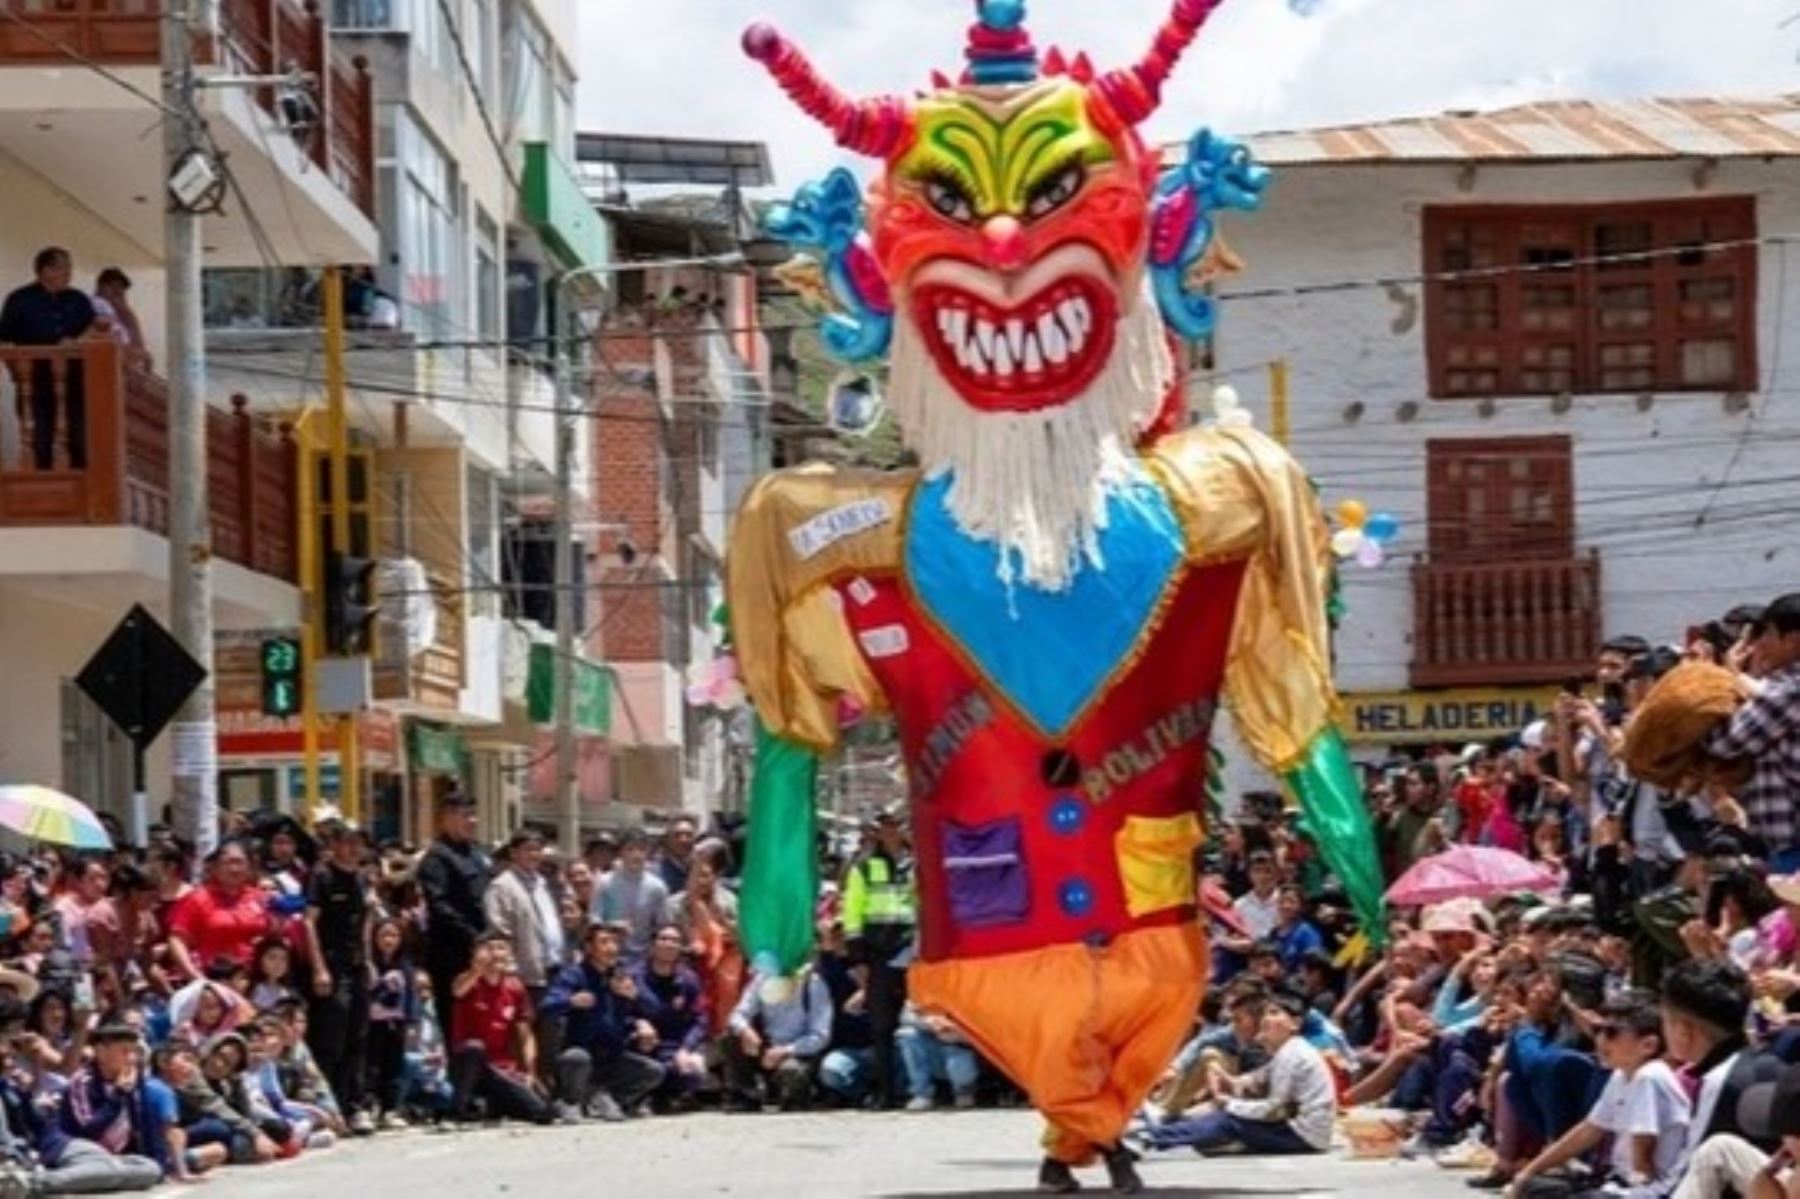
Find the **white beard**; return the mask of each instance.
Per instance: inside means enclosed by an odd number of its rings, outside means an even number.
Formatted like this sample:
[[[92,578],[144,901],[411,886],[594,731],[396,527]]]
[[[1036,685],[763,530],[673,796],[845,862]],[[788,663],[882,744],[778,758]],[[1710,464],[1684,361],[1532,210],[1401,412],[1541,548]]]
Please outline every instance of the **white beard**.
[[[972,537],[1000,547],[999,578],[1053,591],[1065,589],[1085,563],[1103,568],[1098,535],[1105,526],[1108,491],[1132,477],[1136,438],[1155,419],[1175,375],[1157,305],[1147,286],[1119,321],[1112,354],[1092,385],[1067,403],[1033,412],[983,412],[968,405],[940,371],[908,314],[900,313],[894,330],[888,396],[906,442],[918,455],[928,479],[949,473],[948,506],[957,525]]]

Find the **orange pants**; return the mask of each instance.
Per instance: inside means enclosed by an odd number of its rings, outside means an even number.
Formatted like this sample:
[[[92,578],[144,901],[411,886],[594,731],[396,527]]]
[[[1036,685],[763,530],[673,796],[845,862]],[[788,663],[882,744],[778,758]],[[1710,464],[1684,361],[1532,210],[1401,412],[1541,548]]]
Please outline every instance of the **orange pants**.
[[[994,1064],[1025,1089],[1035,1108],[1051,1123],[1044,1142],[1050,1156],[1075,1166],[1092,1160],[1098,1150],[1115,1144],[1190,1030],[1210,971],[1205,939],[1197,923],[1128,932],[1102,949],[1074,943],[992,958],[913,963],[908,978],[909,995],[919,1007],[947,1014]]]

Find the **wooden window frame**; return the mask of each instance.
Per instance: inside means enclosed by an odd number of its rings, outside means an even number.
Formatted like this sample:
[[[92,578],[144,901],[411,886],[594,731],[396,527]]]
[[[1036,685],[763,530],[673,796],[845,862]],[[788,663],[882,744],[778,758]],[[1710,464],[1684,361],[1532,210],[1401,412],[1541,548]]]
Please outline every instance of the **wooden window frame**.
[[[1574,476],[1572,439],[1564,434],[1535,436],[1431,439],[1427,441],[1427,516],[1429,557],[1433,563],[1488,563],[1515,557],[1536,560],[1568,559],[1574,556]],[[1493,461],[1508,459],[1547,463],[1552,495],[1551,532],[1534,537],[1518,531],[1508,534],[1509,521],[1503,516],[1506,480],[1488,479],[1489,535],[1470,540],[1465,504],[1456,494],[1462,485],[1451,479],[1453,465],[1475,457]]]
[[[1433,400],[1478,400],[1489,396],[1639,394],[1646,392],[1747,392],[1757,390],[1756,314],[1758,295],[1755,197],[1727,196],[1679,200],[1571,205],[1432,205],[1424,209],[1422,249],[1426,304],[1425,323],[1429,390]],[[1465,287],[1493,281],[1499,327],[1490,331],[1453,331],[1448,328],[1448,303],[1458,284],[1435,277],[1444,270],[1444,253],[1457,235],[1477,229],[1498,240],[1499,269],[1489,276],[1472,275]],[[1709,235],[1708,240],[1739,240],[1746,243],[1706,253],[1701,263],[1685,264],[1673,253],[1613,266],[1593,263],[1598,226],[1648,219],[1656,249],[1678,244],[1677,225],[1702,220],[1733,229],[1729,236]],[[1575,265],[1564,271],[1507,270],[1520,264],[1520,233],[1526,226],[1572,225],[1579,233]],[[1522,309],[1526,287],[1541,286],[1545,280],[1572,281],[1576,295],[1575,329],[1565,333],[1524,330]],[[1653,324],[1640,334],[1600,329],[1600,288],[1635,283],[1652,287]],[[1735,366],[1729,382],[1683,383],[1681,349],[1685,340],[1702,340],[1709,330],[1735,341]],[[1601,386],[1600,353],[1605,345],[1648,340],[1655,345],[1652,385]],[[1685,282],[1725,278],[1733,280],[1735,310],[1729,321],[1714,325],[1683,323],[1681,289]],[[1573,387],[1526,382],[1528,369],[1522,361],[1526,347],[1560,342],[1574,345]],[[1478,390],[1452,390],[1450,356],[1456,344],[1486,351],[1495,358],[1496,387]]]

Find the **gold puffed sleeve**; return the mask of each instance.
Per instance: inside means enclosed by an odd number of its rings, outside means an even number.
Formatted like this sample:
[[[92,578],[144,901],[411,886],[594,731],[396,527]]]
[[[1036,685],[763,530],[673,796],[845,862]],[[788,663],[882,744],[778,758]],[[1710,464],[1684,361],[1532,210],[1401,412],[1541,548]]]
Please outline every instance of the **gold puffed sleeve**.
[[[1325,604],[1330,565],[1329,535],[1311,484],[1296,461],[1278,443],[1249,427],[1206,427],[1170,436],[1151,449],[1149,459],[1174,496],[1194,561],[1248,558],[1226,665],[1226,699],[1247,745],[1265,766],[1279,773],[1298,766],[1314,736],[1335,722],[1337,702],[1329,670],[1330,653]]]
[[[765,476],[746,495],[733,528],[727,552],[726,593],[740,675],[764,725],[775,735],[824,752],[837,742],[837,697],[847,694],[872,711],[885,708],[885,701],[843,619],[834,583],[847,577],[890,574],[899,568],[902,513],[915,474],[894,472],[854,471],[814,464]]]

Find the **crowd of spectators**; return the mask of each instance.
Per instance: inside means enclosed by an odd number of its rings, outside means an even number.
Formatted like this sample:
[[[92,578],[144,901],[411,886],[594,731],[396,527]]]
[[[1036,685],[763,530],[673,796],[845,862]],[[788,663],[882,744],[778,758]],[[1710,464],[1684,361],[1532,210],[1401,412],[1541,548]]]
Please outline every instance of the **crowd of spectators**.
[[[733,846],[678,817],[655,840],[636,829],[598,835],[573,859],[560,856],[529,828],[492,847],[477,844],[473,804],[457,794],[439,805],[437,837],[426,849],[372,844],[362,830],[328,814],[310,833],[286,816],[233,825],[197,874],[186,848],[157,826],[146,850],[93,855],[41,849],[0,862],[0,1193],[13,1182],[47,1194],[130,1190],[327,1150],[344,1137],[508,1119],[538,1123],[613,1122],[710,1106],[741,1112],[820,1105],[963,1106],[1011,1098],[1008,1089],[941,1016],[905,1009],[891,1037],[900,1063],[890,1094],[877,1095],[863,928],[846,929],[833,885],[819,908],[819,954],[795,979],[753,978],[738,939]]]
[[[1420,908],[1392,908],[1379,954],[1363,953],[1348,900],[1326,874],[1303,821],[1273,796],[1250,796],[1206,860],[1200,900],[1214,931],[1215,977],[1194,1037],[1171,1066],[1133,1136],[1139,1150],[1307,1154],[1380,1144],[1355,1130],[1400,1130],[1398,1152],[1470,1172],[1469,1186],[1536,1198],[1599,1195],[1800,1199],[1800,832],[1800,594],[1739,608],[1667,645],[1621,636],[1599,648],[1592,683],[1571,680],[1545,718],[1498,742],[1437,749],[1369,766],[1366,793],[1390,883],[1419,861],[1460,843],[1511,851],[1535,861],[1555,885],[1534,893],[1474,895]],[[1740,765],[1735,781],[1666,788],[1633,776],[1624,747],[1647,695],[1683,661],[1707,661],[1732,672],[1740,703],[1702,743],[1711,760]]]
[[[439,803],[430,846],[372,845],[363,830],[327,814],[310,832],[285,816],[234,824],[197,873],[185,847],[158,828],[146,849],[80,856],[42,848],[0,863],[0,1190],[17,1178],[44,1192],[126,1190],[325,1151],[344,1137],[480,1121],[618,1122],[711,1106],[742,1112],[814,1106],[960,1108],[1018,1098],[945,1015],[906,1002],[903,974],[913,952],[912,859],[899,813],[880,813],[849,862],[828,862],[814,960],[787,979],[754,974],[739,939],[734,841],[679,816],[653,838],[637,829],[599,835],[569,856],[526,827],[494,847],[478,844],[472,803],[455,794]],[[1546,717],[1506,739],[1369,765],[1366,796],[1389,878],[1459,842],[1513,851],[1539,863],[1553,887],[1391,910],[1386,929],[1360,929],[1299,814],[1275,795],[1246,795],[1200,859],[1198,904],[1213,933],[1215,984],[1132,1136],[1138,1150],[1325,1154],[1358,1127],[1405,1128],[1403,1153],[1472,1172],[1470,1184],[1532,1197],[1599,1194],[1800,1199],[1800,873],[1794,810],[1800,784],[1800,595],[1696,629],[1678,646],[1618,637],[1599,650],[1592,684],[1571,682]],[[1737,671],[1744,701],[1707,742],[1719,759],[1743,761],[1742,784],[1667,790],[1633,777],[1622,748],[1646,695],[1685,658]]]

